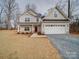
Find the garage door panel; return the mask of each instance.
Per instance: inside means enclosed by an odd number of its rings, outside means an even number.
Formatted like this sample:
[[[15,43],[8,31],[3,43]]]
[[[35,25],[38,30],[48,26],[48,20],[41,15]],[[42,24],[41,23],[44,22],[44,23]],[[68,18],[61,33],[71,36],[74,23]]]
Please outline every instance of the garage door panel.
[[[47,34],[65,34],[66,33],[65,28],[66,27],[60,27],[62,26],[57,27],[53,26],[55,27],[44,27],[44,31],[45,29],[44,33]]]

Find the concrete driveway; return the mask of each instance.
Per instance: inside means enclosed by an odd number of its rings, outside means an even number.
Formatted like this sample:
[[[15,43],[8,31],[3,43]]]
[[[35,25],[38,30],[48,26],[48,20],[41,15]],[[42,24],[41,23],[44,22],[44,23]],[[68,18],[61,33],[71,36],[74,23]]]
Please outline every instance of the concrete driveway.
[[[51,43],[54,44],[54,45],[59,51],[63,58],[64,59],[79,59],[79,36],[69,35],[59,35],[61,34],[57,35],[51,34],[53,35],[47,35]]]

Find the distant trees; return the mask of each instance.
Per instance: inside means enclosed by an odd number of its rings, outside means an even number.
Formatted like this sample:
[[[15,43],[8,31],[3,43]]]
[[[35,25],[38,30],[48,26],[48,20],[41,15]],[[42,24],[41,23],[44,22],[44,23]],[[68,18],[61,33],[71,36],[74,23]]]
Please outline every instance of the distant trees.
[[[6,29],[11,29],[13,25],[13,27],[14,27],[16,23],[16,20],[18,16],[19,12],[19,7],[17,3],[16,4],[16,0],[0,0],[0,27],[1,25],[1,20],[3,20],[2,17],[6,20],[4,22],[6,25]],[[12,23],[11,24],[11,22],[12,22]],[[13,23],[15,24],[12,24]]]
[[[70,0],[70,18],[73,19],[73,17],[76,17],[74,16],[79,14],[75,12],[77,12],[79,8],[78,4],[79,4],[78,0]]]
[[[76,16],[75,15],[79,14],[77,13],[75,12],[79,10],[79,5],[78,7],[79,3],[78,1],[79,1],[79,0],[74,0],[70,0],[70,18],[74,19],[72,18]],[[67,9],[68,9],[69,6],[68,5],[69,1],[68,3],[69,0],[60,0],[58,4],[58,6],[63,10],[64,10],[64,8],[67,14],[68,10],[65,9]]]
[[[1,24],[1,19],[4,8],[0,5],[0,22]]]
[[[79,13],[76,11],[79,11],[79,0],[70,0],[70,3],[69,3],[69,0],[60,0],[60,3],[59,1],[58,5],[61,9],[62,10],[64,11],[65,8],[66,13],[69,11],[67,10],[69,6],[68,3],[71,5],[70,6],[70,10],[69,8],[70,14],[69,13],[70,16],[69,17],[71,21],[70,28],[70,32],[72,33],[73,32],[77,32],[75,33],[79,32]],[[69,14],[67,14],[67,15],[68,15]],[[75,22],[74,23],[74,21],[75,21]]]
[[[4,8],[2,4],[2,1],[0,1],[0,30],[2,27],[2,23],[3,25],[2,19]]]
[[[17,28],[17,22],[19,21],[20,13],[20,9],[18,5],[18,3],[16,7],[15,15],[14,15],[16,19],[14,21],[15,25],[14,23],[15,28]]]
[[[78,29],[78,33],[79,31],[79,18],[77,16],[76,21],[76,25]]]
[[[79,18],[78,17],[74,20],[76,20],[76,22],[72,22],[70,25],[70,32],[73,33],[79,33]]]
[[[28,4],[25,6],[25,10],[31,9],[35,11],[36,11],[37,8],[35,4]]]
[[[15,0],[3,0],[4,10],[6,17],[6,27],[7,29],[11,29],[11,22],[10,22],[12,19],[16,9],[16,4]]]

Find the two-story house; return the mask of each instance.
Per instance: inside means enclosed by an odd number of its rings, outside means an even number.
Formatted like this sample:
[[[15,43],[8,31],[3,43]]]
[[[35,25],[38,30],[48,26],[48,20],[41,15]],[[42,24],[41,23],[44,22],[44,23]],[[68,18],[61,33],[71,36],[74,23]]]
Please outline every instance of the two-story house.
[[[60,11],[60,8],[56,6],[56,7],[49,9],[48,12],[47,16],[45,16],[45,17],[41,19],[42,18],[38,17],[38,13],[37,13],[34,11],[30,9],[22,14],[20,17],[18,24],[17,28],[18,26],[17,30],[19,33],[22,32],[30,33],[41,32],[43,34],[68,34],[69,32],[69,19],[64,13],[61,9]]]
[[[41,31],[40,27],[41,29],[41,19],[42,18],[38,17],[38,13],[37,13],[31,9],[28,10],[21,15],[20,16],[17,27],[19,27],[17,29],[18,33],[24,33],[22,32],[31,33],[40,32]]]

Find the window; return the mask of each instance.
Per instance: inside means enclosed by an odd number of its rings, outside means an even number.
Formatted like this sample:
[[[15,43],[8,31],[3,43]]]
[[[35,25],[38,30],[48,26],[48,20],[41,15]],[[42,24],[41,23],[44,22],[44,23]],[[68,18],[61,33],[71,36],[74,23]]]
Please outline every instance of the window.
[[[28,18],[28,21],[30,21],[30,18]]]
[[[25,18],[25,22],[29,22],[30,20],[30,18]]]
[[[25,31],[29,31],[29,27],[25,27],[24,31],[25,29]]]

